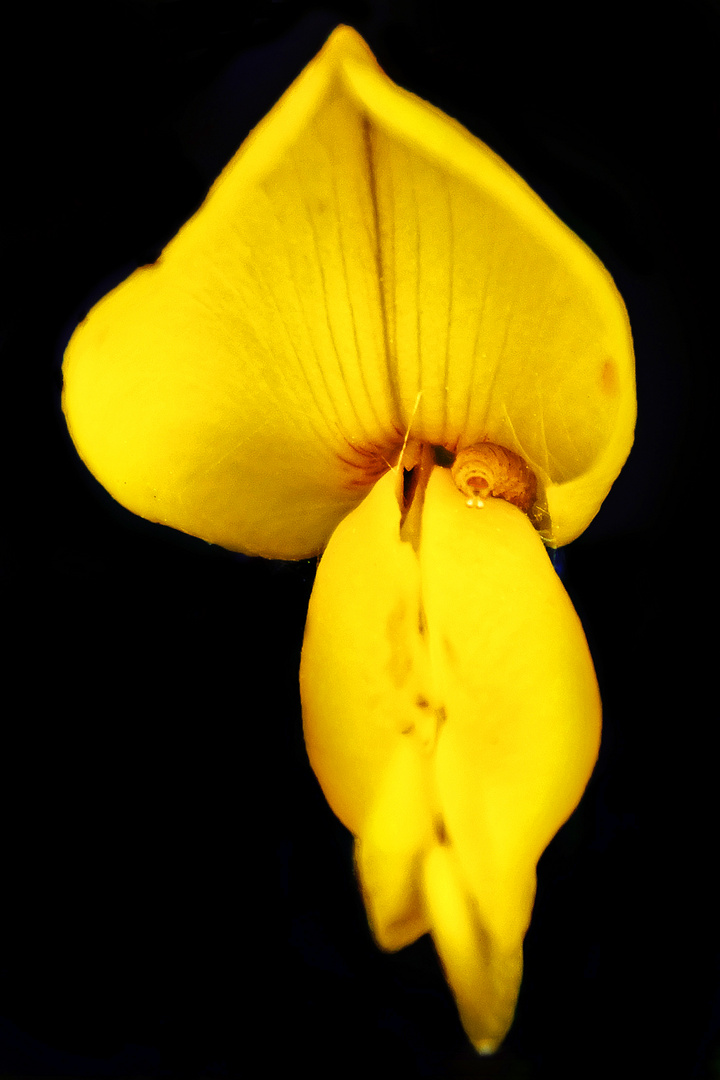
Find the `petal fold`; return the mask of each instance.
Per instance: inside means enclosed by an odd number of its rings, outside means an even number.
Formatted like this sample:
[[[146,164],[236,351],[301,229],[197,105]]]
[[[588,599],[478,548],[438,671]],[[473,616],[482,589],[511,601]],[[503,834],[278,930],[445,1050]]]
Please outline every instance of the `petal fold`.
[[[425,901],[432,927],[433,939],[455,997],[463,1025],[472,1043],[480,1053],[492,1053],[498,1048],[512,1023],[522,975],[523,961],[521,941],[510,952],[503,953],[481,921],[474,899],[468,889],[454,851],[447,845],[437,845],[428,852],[423,868],[423,885]]]
[[[419,538],[406,539],[392,473],[380,480],[369,497],[338,526],[320,563],[309,609],[301,666],[304,731],[310,760],[331,806],[356,837],[357,868],[373,932],[383,948],[398,948],[430,929],[470,1038],[482,1052],[496,1048],[512,1020],[522,969],[522,946],[534,901],[536,864],[548,842],[577,805],[597,758],[601,712],[595,673],[580,623],[530,519],[512,504],[491,497],[470,508],[446,468],[435,467],[423,494]]]
[[[83,460],[116,499],[136,512],[233,549],[271,557],[300,558],[321,552],[338,522],[394,463],[406,434],[451,451],[487,438],[522,455],[539,479],[548,542],[567,543],[591,520],[624,461],[632,441],[635,405],[631,338],[624,306],[603,266],[504,162],[454,121],[389,81],[355,31],[341,26],[227,165],[205,202],[152,266],[141,268],[94,308],[73,336],[66,353],[64,403],[69,429]]]

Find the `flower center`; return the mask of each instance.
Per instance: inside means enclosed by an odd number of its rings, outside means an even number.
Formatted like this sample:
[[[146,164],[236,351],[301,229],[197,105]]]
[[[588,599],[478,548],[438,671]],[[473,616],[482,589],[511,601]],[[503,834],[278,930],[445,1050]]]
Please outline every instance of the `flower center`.
[[[468,506],[482,505],[482,499],[491,497],[504,499],[526,513],[530,512],[537,494],[537,479],[521,456],[502,446],[485,442],[461,450],[456,456],[451,469],[454,482],[460,491],[468,497]]]

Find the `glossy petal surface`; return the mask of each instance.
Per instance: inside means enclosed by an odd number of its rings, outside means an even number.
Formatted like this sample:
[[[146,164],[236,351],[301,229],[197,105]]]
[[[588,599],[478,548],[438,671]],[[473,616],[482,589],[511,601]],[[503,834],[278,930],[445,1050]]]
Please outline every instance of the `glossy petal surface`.
[[[118,500],[137,513],[235,549],[271,557],[300,558],[322,551],[336,525],[397,457],[405,433],[452,451],[484,438],[519,452],[539,477],[547,539],[564,544],[591,520],[630,450],[635,410],[631,339],[624,306],[608,274],[589,251],[500,159],[461,126],[388,80],[357,33],[341,26],[230,162],[203,205],[152,267],[144,267],[97,305],[76,332],[66,352],[64,405],[71,434],[87,465]]]
[[[341,26],[235,155],[199,210],[151,267],[143,267],[92,309],[66,349],[64,410],[81,457],[109,491],[130,510],[232,549],[269,557],[300,558],[324,551],[310,605],[300,671],[304,725],[309,757],[332,808],[356,837],[356,864],[374,936],[390,951],[431,932],[470,1039],[482,1053],[497,1048],[512,1021],[522,970],[522,945],[534,901],[536,860],[581,798],[599,748],[600,700],[583,630],[542,544],[565,544],[586,528],[613,483],[632,445],[635,409],[632,345],[625,307],[605,269],[511,169],[460,125],[388,80],[357,33]],[[486,489],[507,498],[478,497],[479,470],[498,467],[512,484]],[[470,490],[461,495],[446,467],[452,460]]]
[[[304,725],[309,757],[331,806],[357,838],[357,861],[370,921],[379,944],[396,950],[430,929],[471,1039],[481,1050],[495,1048],[511,1022],[522,969],[522,944],[534,900],[536,863],[544,848],[578,803],[596,760],[600,731],[600,703],[594,671],[581,625],[537,534],[525,515],[503,500],[487,499],[483,508],[468,508],[446,469],[435,468],[426,487],[418,548],[401,537],[401,520],[392,473],[380,481],[368,498],[338,527],[321,561],[310,605],[301,668]]]

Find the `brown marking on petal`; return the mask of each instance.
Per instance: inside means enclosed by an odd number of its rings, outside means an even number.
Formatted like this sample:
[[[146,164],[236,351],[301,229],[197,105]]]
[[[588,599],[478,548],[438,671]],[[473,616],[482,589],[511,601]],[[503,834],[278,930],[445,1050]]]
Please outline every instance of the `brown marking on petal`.
[[[347,450],[336,455],[345,467],[344,487],[353,491],[369,490],[386,472],[396,464],[402,445],[403,436],[401,432],[397,432],[397,436],[389,438],[387,442],[366,444],[356,443],[348,439],[345,439]]]
[[[450,841],[447,832],[444,821],[442,817],[438,817],[434,823],[434,829],[437,842],[441,845],[449,845]]]
[[[619,376],[617,366],[613,359],[609,358],[604,361],[601,370],[601,385],[603,390],[610,396],[616,396],[619,390]]]
[[[450,639],[446,637],[442,637],[442,645],[449,665],[454,669],[457,665],[457,655],[454,647]]]
[[[389,647],[389,656],[387,664],[387,672],[393,685],[399,689],[404,685],[410,674],[413,664],[413,658],[408,643],[408,621],[409,613],[406,605],[401,597],[388,617],[386,625],[386,640]]]

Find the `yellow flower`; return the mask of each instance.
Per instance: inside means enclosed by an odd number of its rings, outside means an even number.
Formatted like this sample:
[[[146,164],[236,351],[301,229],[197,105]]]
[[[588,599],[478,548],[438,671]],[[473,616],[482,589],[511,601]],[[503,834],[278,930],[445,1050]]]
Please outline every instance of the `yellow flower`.
[[[300,670],[304,725],[309,757],[332,808],[355,836],[357,869],[373,931],[382,948],[395,949],[431,932],[469,1036],[480,1051],[495,1050],[511,1023],[522,970],[522,941],[531,917],[537,858],[579,801],[596,758],[600,731],[600,697],[582,628],[543,548],[572,541],[594,517],[630,450],[636,412],[631,334],[622,301],[603,266],[504,162],[454,121],[389,81],[357,33],[341,26],[225,168],[203,205],[152,266],[141,268],[95,307],[73,336],[66,353],[64,407],[72,438],[89,468],[117,499],[138,514],[245,553],[292,560],[323,553],[311,601]]]

